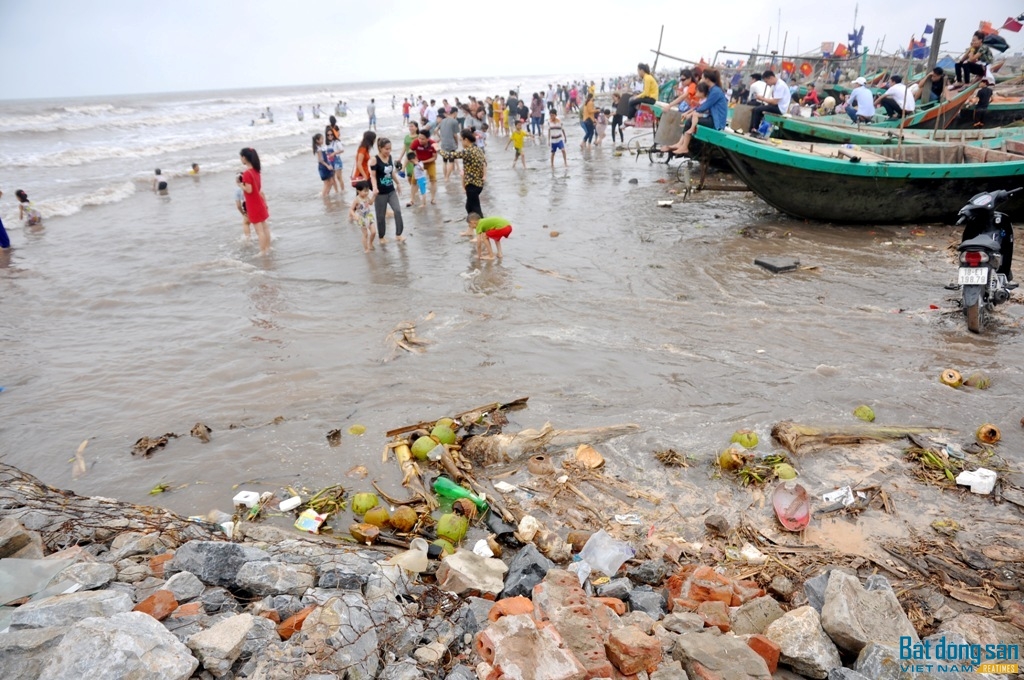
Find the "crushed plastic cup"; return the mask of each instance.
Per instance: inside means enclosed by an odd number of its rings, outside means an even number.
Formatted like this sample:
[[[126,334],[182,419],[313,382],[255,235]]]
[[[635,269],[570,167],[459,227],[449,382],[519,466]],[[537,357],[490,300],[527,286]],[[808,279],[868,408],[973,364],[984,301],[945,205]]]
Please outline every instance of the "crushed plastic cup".
[[[962,471],[956,478],[956,484],[969,486],[972,493],[983,495],[989,494],[993,491],[997,478],[997,472],[984,468],[978,468],[977,470],[971,471]]]
[[[508,493],[516,491],[520,488],[516,486],[503,481],[498,481],[494,483],[494,487],[499,491],[503,493]]]
[[[440,461],[445,451],[445,448],[443,444],[439,444],[436,446],[427,453],[427,458],[431,461],[435,462]]]
[[[232,500],[235,506],[244,505],[248,508],[251,508],[258,503],[260,499],[260,495],[258,492],[250,491],[241,491],[235,495]]]
[[[579,554],[580,558],[589,564],[592,568],[600,571],[609,576],[613,576],[626,560],[634,556],[635,552],[629,544],[612,538],[603,528],[592,535]]]
[[[284,500],[279,503],[279,509],[282,511],[289,511],[294,509],[300,506],[302,502],[301,497],[297,496],[293,496],[289,498]]]
[[[392,565],[397,565],[408,571],[419,573],[427,570],[429,565],[429,559],[428,554],[430,550],[430,545],[422,538],[414,538],[410,543],[410,549],[404,552],[395,555],[385,561],[385,564]]]

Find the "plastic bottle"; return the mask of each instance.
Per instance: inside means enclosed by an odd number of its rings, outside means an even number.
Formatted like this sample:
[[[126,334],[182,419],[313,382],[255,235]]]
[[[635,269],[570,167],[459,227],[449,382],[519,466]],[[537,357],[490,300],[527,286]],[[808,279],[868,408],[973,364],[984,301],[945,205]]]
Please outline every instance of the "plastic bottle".
[[[439,476],[434,482],[432,488],[435,493],[444,498],[453,499],[466,498],[472,501],[477,507],[480,513],[486,512],[489,507],[486,501],[480,498],[447,477]]]

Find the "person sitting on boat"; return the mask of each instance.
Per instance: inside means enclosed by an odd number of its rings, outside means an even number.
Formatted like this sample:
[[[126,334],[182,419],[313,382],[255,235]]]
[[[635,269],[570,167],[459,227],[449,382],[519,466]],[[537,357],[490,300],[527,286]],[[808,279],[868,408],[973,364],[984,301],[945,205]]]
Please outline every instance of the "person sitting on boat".
[[[807,93],[800,103],[804,106],[818,107],[821,103],[819,96],[813,84],[808,87]]]
[[[837,105],[836,100],[833,96],[826,96],[818,109],[818,115],[821,116],[835,114]]]
[[[696,107],[699,102],[699,98],[697,95],[697,78],[690,69],[684,68],[680,71],[679,81],[677,85],[677,95],[669,104],[669,108],[677,108],[681,113],[685,113],[690,110]]]
[[[638,76],[642,78],[642,91],[636,96],[629,99],[629,108],[626,126],[631,126],[635,117],[637,109],[640,104],[654,104],[657,100],[659,92],[658,82],[652,74],[648,65],[644,63],[639,63],[637,68]]]
[[[759,98],[767,94],[768,85],[763,80],[760,73],[750,73],[751,83],[749,87],[749,96],[746,103],[755,106],[760,104]]]
[[[683,133],[677,144],[667,147],[662,147],[660,150],[678,155],[684,155],[689,153],[689,144],[697,125],[711,127],[717,130],[723,130],[726,125],[728,114],[728,101],[721,87],[719,71],[712,69],[705,69],[698,87],[698,91],[707,93],[705,99],[691,111],[683,125]]]
[[[970,76],[982,77],[986,75],[986,69],[992,64],[993,60],[991,49],[984,44],[985,34],[979,29],[972,36],[969,48],[955,64],[955,78],[956,82],[949,87],[950,91],[962,88]]]
[[[875,100],[875,106],[881,106],[889,118],[899,118],[914,113],[916,105],[914,97],[908,90],[907,86],[902,83],[902,76],[893,74],[890,79],[891,86]]]
[[[845,111],[853,123],[868,123],[872,121],[875,114],[875,105],[871,91],[867,88],[865,77],[858,77],[853,81],[856,86],[847,98],[845,107]]]
[[[924,86],[923,87],[924,95],[922,103],[929,103],[933,101],[940,101],[944,86],[945,76],[943,67],[935,67],[932,71],[927,74],[923,79]]]
[[[767,70],[761,75],[769,89],[766,95],[758,96],[759,106],[755,106],[752,112],[750,134],[757,134],[765,113],[771,113],[780,114],[788,112],[791,101],[791,93],[788,85],[776,76],[774,72]]]

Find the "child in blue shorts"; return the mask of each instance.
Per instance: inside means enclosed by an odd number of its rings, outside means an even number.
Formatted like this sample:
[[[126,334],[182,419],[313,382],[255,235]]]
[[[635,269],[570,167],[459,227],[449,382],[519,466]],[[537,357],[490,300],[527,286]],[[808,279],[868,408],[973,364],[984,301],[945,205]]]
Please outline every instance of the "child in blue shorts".
[[[411,151],[407,153],[407,166],[412,165],[412,173],[409,178],[414,179],[420,197],[422,200],[422,205],[426,207],[427,175],[425,167],[422,162],[417,160],[416,152]],[[414,206],[416,202],[416,197],[414,192],[410,198],[410,206]]]

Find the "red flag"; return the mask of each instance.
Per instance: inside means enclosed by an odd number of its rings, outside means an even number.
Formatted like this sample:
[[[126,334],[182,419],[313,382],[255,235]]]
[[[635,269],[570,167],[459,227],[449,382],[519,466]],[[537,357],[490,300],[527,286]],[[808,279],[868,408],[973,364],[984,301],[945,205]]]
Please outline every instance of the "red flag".
[[[834,53],[833,53],[835,57],[844,57],[848,55],[848,50],[845,44],[840,43],[835,49]]]
[[[979,21],[979,29],[983,34],[988,35],[995,33],[997,33],[997,29],[993,28],[991,22],[987,21]]]
[[[1023,24],[1012,17],[1008,17],[1006,21],[1001,28],[1015,33],[1020,31],[1024,26]]]

